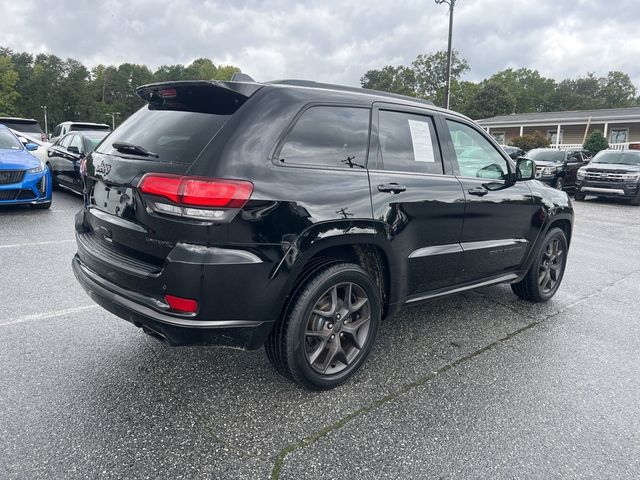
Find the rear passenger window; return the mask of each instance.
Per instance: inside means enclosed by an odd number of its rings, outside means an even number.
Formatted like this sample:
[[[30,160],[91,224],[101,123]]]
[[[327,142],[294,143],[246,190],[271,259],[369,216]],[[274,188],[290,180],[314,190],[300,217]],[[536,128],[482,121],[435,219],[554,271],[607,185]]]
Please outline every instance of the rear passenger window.
[[[285,164],[353,168],[365,168],[369,129],[369,109],[352,107],[315,106],[308,109],[303,113],[287,136],[279,154],[279,161]]]
[[[443,169],[437,142],[432,117],[407,113],[379,110],[379,137],[378,168],[394,171],[437,174],[443,174]]]

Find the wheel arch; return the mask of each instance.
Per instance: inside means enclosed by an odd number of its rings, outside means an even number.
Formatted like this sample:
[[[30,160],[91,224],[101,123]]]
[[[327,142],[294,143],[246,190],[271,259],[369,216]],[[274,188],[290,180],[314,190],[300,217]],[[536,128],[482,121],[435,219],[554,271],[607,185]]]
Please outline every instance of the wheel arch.
[[[304,232],[293,242],[274,275],[286,273],[287,279],[282,290],[282,303],[279,307],[279,317],[285,312],[300,286],[317,270],[333,263],[342,262],[354,263],[360,266],[371,275],[375,283],[379,285],[384,317],[394,313],[389,307],[397,302],[400,294],[397,282],[392,282],[398,268],[386,229],[384,224],[370,221],[360,222],[352,221],[325,222],[312,226]]]

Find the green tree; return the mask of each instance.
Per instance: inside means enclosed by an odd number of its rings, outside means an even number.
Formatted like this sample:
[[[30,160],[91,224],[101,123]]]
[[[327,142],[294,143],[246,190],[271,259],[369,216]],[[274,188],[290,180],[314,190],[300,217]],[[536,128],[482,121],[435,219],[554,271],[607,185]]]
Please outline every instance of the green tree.
[[[602,97],[607,108],[618,108],[635,106],[636,102],[637,89],[633,84],[628,74],[618,71],[609,71],[606,77],[600,80],[601,85],[600,96]]]
[[[512,94],[499,84],[491,82],[487,82],[472,96],[466,106],[465,113],[470,117],[474,119],[488,118],[500,115],[513,113],[515,106],[515,100]]]
[[[429,55],[421,54],[412,62],[411,67],[415,75],[416,87],[416,92],[418,96],[432,101],[437,105],[443,105],[444,95],[444,89],[447,77],[447,52],[443,50]],[[460,58],[458,51],[452,50],[451,83],[458,82],[461,76],[470,69],[468,62],[464,59]]]
[[[511,140],[509,144],[516,147],[520,148],[525,151],[525,152],[535,148],[544,148],[549,147],[550,143],[548,137],[541,132],[536,130],[533,134],[526,134],[522,136],[515,137]]]
[[[543,77],[537,70],[533,70],[521,68],[516,70],[510,69],[506,69],[491,76],[487,82],[497,83],[507,90],[515,98],[515,112],[519,113],[536,112],[546,111],[550,106],[551,102],[550,98],[553,94],[557,86],[556,81],[550,78]]]
[[[461,81],[452,81],[451,85],[450,106],[452,110],[467,114],[468,110],[468,106],[474,96],[481,90],[482,86],[477,83],[463,80]]]
[[[18,74],[15,70],[10,56],[4,55],[0,55],[0,115],[5,116],[16,114],[15,104],[19,97],[19,94],[15,87],[19,78]]]
[[[583,143],[583,148],[589,151],[593,155],[597,154],[599,151],[604,150],[609,148],[609,145],[603,134],[600,130],[594,130],[588,137],[584,144]]]
[[[388,65],[379,70],[368,70],[360,80],[362,87],[365,88],[412,96],[417,96],[416,89],[416,81],[414,71],[410,68],[402,66],[394,66]]]

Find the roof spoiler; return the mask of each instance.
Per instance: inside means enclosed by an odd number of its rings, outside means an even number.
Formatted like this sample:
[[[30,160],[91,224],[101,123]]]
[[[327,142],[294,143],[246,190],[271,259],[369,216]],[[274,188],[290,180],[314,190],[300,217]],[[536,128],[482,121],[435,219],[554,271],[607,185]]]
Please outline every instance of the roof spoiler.
[[[208,87],[219,91],[219,93],[227,93],[243,101],[247,99],[264,86],[254,82],[223,81],[211,80],[194,80],[192,81],[174,81],[153,83],[141,86],[136,89],[136,94],[144,100],[148,102],[155,96],[162,97],[161,91],[182,87]]]

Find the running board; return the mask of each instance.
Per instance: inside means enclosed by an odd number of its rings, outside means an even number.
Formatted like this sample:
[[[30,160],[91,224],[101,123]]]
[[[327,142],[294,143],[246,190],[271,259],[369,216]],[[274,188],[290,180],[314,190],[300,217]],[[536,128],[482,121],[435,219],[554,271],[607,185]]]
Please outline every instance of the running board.
[[[438,291],[422,295],[406,300],[404,304],[408,304],[443,296],[458,293],[465,291],[483,287],[501,283],[511,282],[519,277],[517,273],[512,273],[488,280],[486,280],[452,289],[442,291]]]

